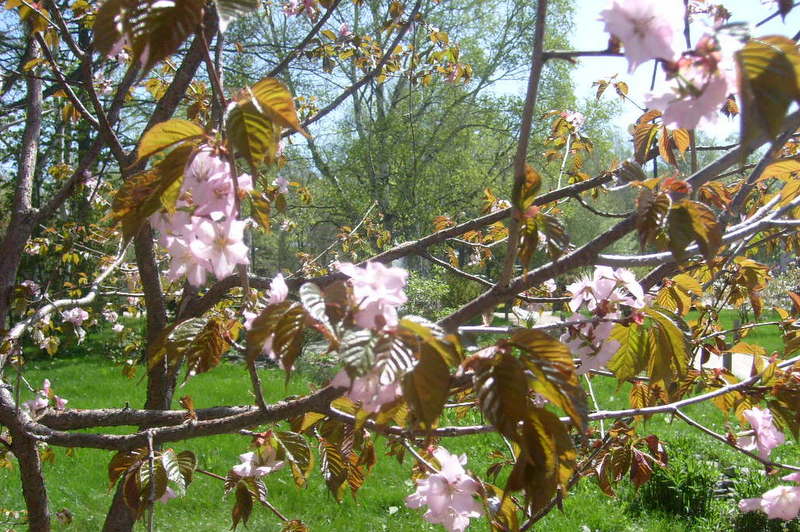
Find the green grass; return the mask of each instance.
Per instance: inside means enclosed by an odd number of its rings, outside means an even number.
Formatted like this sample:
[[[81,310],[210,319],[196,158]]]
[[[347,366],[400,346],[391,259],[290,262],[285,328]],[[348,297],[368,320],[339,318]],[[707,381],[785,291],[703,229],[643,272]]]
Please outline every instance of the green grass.
[[[741,497],[758,495],[779,481],[762,476],[760,466],[720,442],[705,437],[676,418],[655,417],[636,428],[641,435],[655,434],[666,443],[672,462],[671,470],[657,473],[654,483],[637,493],[626,479],[618,488],[618,498],[604,496],[591,479],[582,480],[564,502],[564,512],[553,511],[534,528],[538,530],[573,532],[586,527],[592,531],[645,531],[800,530],[796,525],[780,526],[757,515],[741,516],[734,498],[713,498],[699,509],[678,496],[677,506],[650,504],[683,490],[701,493],[723,468],[752,472],[738,476],[736,489]],[[360,492],[338,504],[328,492],[317,467],[305,489],[296,488],[288,471],[282,470],[266,478],[270,501],[290,518],[303,519],[314,531],[415,531],[442,530],[423,521],[420,511],[407,510],[403,500],[413,489],[409,476],[411,462],[400,464],[392,457],[385,456],[384,440],[378,438],[378,463]],[[56,393],[69,399],[71,408],[139,407],[144,401],[144,382],[125,378],[109,357],[124,358],[117,337],[106,330],[95,330],[82,346],[67,345],[56,358],[35,359],[25,367],[24,376],[36,387],[48,376]],[[75,518],[71,526],[54,525],[56,530],[99,530],[111,499],[106,472],[111,452],[80,449],[71,457],[62,449],[55,448],[55,461],[44,465],[52,511],[68,508]],[[229,529],[232,499],[223,495],[222,482],[198,474],[185,497],[157,507],[157,531],[216,531]],[[176,396],[191,395],[197,408],[253,403],[246,372],[242,365],[227,361],[210,373],[197,376],[177,391]],[[238,454],[246,452],[249,441],[243,436],[232,435],[190,440],[173,445],[176,450],[190,449],[198,455],[199,467],[222,475],[238,461]],[[494,434],[448,440],[445,445],[453,452],[469,454],[468,468],[482,476],[492,461],[488,456],[493,449],[505,450],[503,442]],[[284,388],[284,373],[268,369],[261,372],[268,402],[308,391],[308,383],[327,373],[307,363]],[[619,388],[611,379],[596,377],[591,380],[601,409],[628,408],[628,385]],[[17,471],[0,470],[0,508],[23,509]],[[719,432],[725,433],[729,421],[711,403],[690,406],[685,413]],[[264,507],[256,507],[248,529],[253,530],[280,530],[279,520]],[[794,441],[774,451],[775,460],[800,464],[800,450]],[[746,341],[763,344],[777,340],[771,328],[752,333]],[[472,530],[486,530],[486,521],[473,523]],[[458,423],[481,423],[474,415]],[[105,357],[85,354],[103,352]],[[24,393],[22,401],[33,395]]]

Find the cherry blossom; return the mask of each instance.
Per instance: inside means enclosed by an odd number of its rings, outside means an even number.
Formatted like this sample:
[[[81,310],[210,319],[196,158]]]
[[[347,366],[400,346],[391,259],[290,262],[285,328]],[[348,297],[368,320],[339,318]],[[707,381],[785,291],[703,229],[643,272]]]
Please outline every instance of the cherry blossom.
[[[41,290],[39,284],[31,280],[24,280],[19,285],[23,287],[29,292],[32,297],[38,296]]]
[[[680,39],[683,30],[685,10],[684,2],[680,0],[612,0],[608,7],[600,13],[600,20],[605,23],[605,31],[617,37],[623,42],[625,55],[629,64],[629,72],[633,72],[637,66],[651,59],[662,59],[671,62],[677,60],[680,55]]]
[[[278,273],[271,282],[268,300],[268,304],[277,304],[282,302],[287,298],[289,289],[282,274],[283,273]]]
[[[118,334],[122,333],[125,327],[121,323],[117,323],[112,326],[112,330],[116,333]]]
[[[566,121],[577,131],[582,128],[586,121],[586,117],[582,113],[575,111],[564,111],[559,114]]]
[[[272,185],[277,187],[279,194],[288,194],[289,190],[288,188],[289,182],[285,177],[279,176],[273,181]]]
[[[285,462],[276,460],[276,450],[271,446],[259,448],[259,451],[246,453],[239,456],[241,463],[233,467],[232,471],[241,478],[250,477],[261,477],[270,473],[283,467]]]
[[[370,413],[378,412],[384,404],[390,403],[402,395],[402,391],[399,382],[382,382],[377,369],[373,368],[370,372],[353,380],[344,369],[339,372],[331,382],[331,386],[350,389],[347,396],[355,402],[360,403],[363,410]]]
[[[753,452],[758,451],[759,456],[763,459],[767,459],[774,448],[780,446],[785,442],[785,435],[775,427],[771,412],[767,409],[762,409],[755,407],[744,411],[743,414],[755,432],[755,436],[746,436],[738,439],[738,445],[747,450]]]
[[[769,519],[781,519],[787,521],[794,519],[800,511],[800,487],[780,485],[764,493],[761,498],[742,499],[739,503],[740,510],[744,512],[761,511],[766,514]]]
[[[76,327],[80,327],[83,323],[89,316],[88,312],[78,307],[62,312],[61,314],[63,321],[71,323]]]
[[[618,305],[625,305],[636,309],[644,307],[645,301],[645,296],[640,284],[636,280],[635,275],[629,270],[621,268],[615,270],[606,266],[597,266],[591,279],[585,277],[567,286],[567,290],[573,295],[569,307],[576,313],[585,303],[588,310],[592,311],[601,316],[614,311]]]
[[[108,321],[112,323],[115,323],[118,319],[118,313],[111,309],[104,309],[102,312],[103,317]]]
[[[470,519],[479,517],[483,514],[481,504],[474,498],[478,491],[479,485],[472,477],[467,474],[463,467],[466,463],[466,455],[454,456],[441,446],[432,451],[441,468],[439,472],[430,474],[425,478],[417,481],[417,491],[405,499],[406,505],[413,509],[429,506],[423,517],[430,523],[443,525],[445,529],[451,532],[463,532],[469,524]]]
[[[352,36],[352,32],[349,27],[347,23],[342,23],[339,28],[338,31],[338,35],[341,39],[345,39],[351,36]]]
[[[719,33],[715,35],[705,35],[699,40],[695,49],[679,61],[671,74],[672,82],[662,93],[646,95],[646,106],[663,111],[663,122],[666,127],[692,129],[700,125],[714,124],[719,119],[719,112],[730,94],[734,94],[738,91],[737,72],[734,53],[743,46],[741,41],[727,34]]]
[[[248,249],[243,240],[243,232],[247,222],[231,219],[215,223],[198,218],[194,223],[192,228],[196,236],[189,246],[192,253],[196,258],[207,261],[215,275],[219,280],[232,274],[238,264],[249,264]]]
[[[619,341],[608,338],[615,323],[607,320],[618,318],[617,314],[609,314],[605,316],[606,320],[587,322],[576,325],[570,326],[560,338],[560,341],[566,344],[574,355],[580,358],[582,364],[576,370],[577,375],[581,375],[593,370],[599,369],[606,365],[620,347]],[[567,322],[583,321],[587,318],[577,312],[567,319]]]
[[[339,263],[337,267],[343,273],[350,277],[355,301],[360,309],[355,315],[356,324],[360,327],[367,328],[375,328],[392,327],[397,324],[397,308],[406,302],[407,298],[403,290],[407,280],[408,272],[402,268],[394,267],[389,267],[377,262],[369,262],[363,267],[358,267],[351,263]]]
[[[24,402],[23,405],[30,413],[32,416],[36,416],[47,408],[49,404],[48,398],[40,393],[38,393],[35,399],[29,400]]]

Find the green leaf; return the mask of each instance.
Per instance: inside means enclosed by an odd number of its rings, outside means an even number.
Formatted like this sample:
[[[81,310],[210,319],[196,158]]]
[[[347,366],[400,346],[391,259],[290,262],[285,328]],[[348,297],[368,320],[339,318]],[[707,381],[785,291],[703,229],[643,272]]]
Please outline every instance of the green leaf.
[[[691,347],[690,341],[691,332],[687,324],[679,317],[666,310],[648,306],[644,311],[647,317],[651,318],[651,326],[649,332],[652,336],[652,345],[654,349],[650,359],[648,370],[650,378],[654,382],[662,381],[667,385],[674,381],[678,381],[688,372],[688,360]]]
[[[215,0],[217,11],[219,18],[219,24],[220,30],[223,34],[230,23],[237,18],[245,16],[258,10],[260,2],[257,0]]]
[[[486,502],[485,506],[488,512],[492,532],[519,532],[519,525],[517,513],[517,508],[511,497],[506,497],[503,490],[491,484],[484,482],[482,485],[484,489]]]
[[[529,412],[522,429],[521,438],[518,442],[520,449],[519,455],[507,481],[506,494],[511,491],[524,490],[527,504],[532,512],[543,509],[554,496],[565,497],[568,493],[568,485],[576,465],[576,452],[564,425],[553,413],[536,407]]]
[[[136,449],[131,451],[122,451],[115,454],[109,463],[108,467],[109,489],[113,487],[121,476],[139,464],[147,454],[147,449]]]
[[[228,136],[236,151],[248,161],[254,173],[257,173],[257,167],[264,162],[271,164],[277,162],[277,153],[281,130],[279,126],[274,123],[262,114],[252,101],[238,103],[230,112],[227,121],[227,130]]]
[[[762,133],[773,139],[780,133],[782,123],[790,104],[800,96],[800,87],[797,70],[800,59],[796,44],[790,39],[780,36],[771,36],[751,40],[736,54],[740,69],[741,131],[742,142],[746,142]]]
[[[636,125],[634,131],[634,146],[635,154],[634,158],[637,163],[642,164],[647,161],[651,146],[655,140],[660,127],[652,123],[645,122]]]
[[[579,384],[571,354],[567,346],[541,331],[530,329],[521,329],[514,332],[508,341],[522,351],[521,362],[532,377],[529,384],[533,391],[542,395],[555,405],[563,409],[583,433],[586,427],[588,410],[585,394]]]
[[[668,195],[664,193],[656,193],[652,190],[646,187],[642,187],[636,201],[636,227],[641,250],[649,243],[654,241],[656,237],[660,232],[668,213],[670,205],[670,200]]]
[[[671,208],[669,213],[667,225],[669,240],[668,246],[676,262],[680,263],[684,261],[686,257],[686,249],[694,238],[694,234],[691,217],[686,208]]]
[[[321,437],[319,445],[319,449],[321,465],[320,466],[323,477],[327,486],[338,502],[342,502],[344,485],[348,480],[348,465],[345,458],[335,444]]]
[[[302,128],[299,122],[292,95],[288,88],[281,82],[274,78],[265,78],[254,85],[250,91],[260,107],[261,112],[273,122],[283,127],[292,129],[302,134],[307,138],[310,138],[309,134]]]
[[[276,459],[285,460],[290,463],[292,472],[295,482],[298,487],[304,486],[309,474],[313,467],[313,455],[307,442],[303,436],[294,432],[284,431],[272,432],[279,446]]]
[[[315,283],[304,283],[299,290],[299,294],[300,300],[308,315],[312,319],[320,326],[316,327],[328,338],[337,342],[338,340],[326,311],[326,303],[324,295],[321,289]]]
[[[187,449],[177,454],[177,461],[180,472],[184,479],[185,485],[188,486],[193,481],[193,475],[197,465],[197,460],[195,454]]]
[[[608,369],[614,373],[620,383],[638,375],[647,368],[648,358],[652,352],[652,346],[646,329],[632,322],[628,327],[616,323],[610,334],[610,339],[615,340],[620,344],[620,348],[608,363]]]
[[[513,439],[517,439],[517,424],[526,417],[528,409],[528,387],[525,375],[525,369],[521,362],[508,352],[501,351],[496,353],[490,358],[473,358],[475,367],[474,386],[479,404],[488,421],[496,427],[501,434]]]
[[[194,33],[203,16],[204,0],[108,0],[98,10],[94,25],[94,48],[104,55],[108,55],[122,39],[127,39],[132,49],[133,57],[142,64],[142,75],[148,71],[157,63],[175,53],[187,38]]]
[[[429,345],[423,344],[419,360],[413,370],[405,375],[402,382],[403,396],[408,403],[416,419],[420,421],[424,428],[432,428],[441,414],[449,393],[450,372],[447,364],[442,358],[438,351]]]
[[[202,127],[190,121],[181,119],[172,119],[157,124],[150,129],[142,136],[137,153],[137,161],[138,161],[156,154],[176,144],[189,140],[193,140],[204,135],[205,131]]]

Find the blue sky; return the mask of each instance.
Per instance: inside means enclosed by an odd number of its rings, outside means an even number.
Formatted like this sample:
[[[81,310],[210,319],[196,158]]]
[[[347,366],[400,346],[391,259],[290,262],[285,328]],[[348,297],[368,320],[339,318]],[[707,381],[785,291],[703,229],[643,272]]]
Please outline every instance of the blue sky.
[[[636,102],[641,102],[644,94],[649,90],[653,68],[653,62],[642,65],[632,74],[627,74],[627,61],[623,58],[586,58],[580,62],[573,75],[573,79],[579,99],[592,98],[596,89],[591,86],[593,81],[616,74],[618,80],[626,82],[630,88],[630,95]],[[572,41],[573,48],[577,50],[597,50],[605,47],[607,36],[603,30],[603,24],[598,21],[598,14],[609,2],[597,0],[576,0],[577,14]],[[772,13],[775,9],[761,4],[760,0],[720,0],[733,14],[731,21],[746,22],[752,26]],[[784,23],[779,16],[758,28],[751,28],[751,34],[757,37],[774,34],[793,36],[800,28],[800,5],[788,15]],[[729,120],[722,117],[718,122],[715,130],[706,132],[721,141],[738,132],[738,119]],[[620,127],[624,127],[635,120],[641,113],[630,104],[625,104],[619,123]],[[702,26],[695,24],[692,33],[693,40],[702,35]],[[616,97],[612,88],[605,97]],[[659,72],[658,82],[663,82],[663,75]]]

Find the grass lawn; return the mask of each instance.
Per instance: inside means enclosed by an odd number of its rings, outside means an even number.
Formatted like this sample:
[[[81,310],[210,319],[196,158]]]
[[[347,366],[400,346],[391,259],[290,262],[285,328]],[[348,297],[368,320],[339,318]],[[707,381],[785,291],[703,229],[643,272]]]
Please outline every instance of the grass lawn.
[[[616,499],[603,494],[590,478],[580,482],[564,503],[564,513],[553,511],[534,528],[549,531],[715,531],[800,530],[796,523],[768,522],[758,514],[741,515],[736,508],[737,498],[757,496],[779,481],[765,478],[759,464],[692,430],[678,419],[654,418],[638,428],[640,435],[655,434],[666,442],[672,465],[667,470],[656,470],[653,481],[636,492],[626,480],[620,485]],[[420,511],[407,510],[402,499],[414,490],[409,479],[410,461],[400,465],[393,457],[385,457],[383,440],[378,441],[378,464],[355,499],[349,496],[339,505],[329,494],[317,468],[305,489],[296,488],[288,471],[282,470],[266,478],[270,501],[286,516],[303,520],[315,531],[409,531],[442,530],[423,521]],[[115,338],[100,330],[80,346],[69,347],[52,359],[33,359],[26,367],[24,375],[37,388],[46,376],[58,394],[68,399],[70,408],[140,407],[144,398],[144,385],[136,379],[126,379],[108,358],[84,353],[114,353]],[[55,524],[55,530],[99,530],[111,498],[106,471],[111,452],[81,449],[69,457],[63,449],[55,448],[55,461],[44,466],[53,513],[66,507],[75,518],[70,526]],[[163,531],[219,531],[229,529],[232,497],[224,498],[221,481],[197,474],[185,497],[157,507],[156,528]],[[191,395],[197,408],[223,404],[252,404],[245,367],[226,362],[210,373],[197,376],[177,391],[176,396]],[[221,475],[238,462],[238,455],[247,451],[248,439],[237,435],[188,440],[172,446],[178,451],[189,448],[198,455],[199,467]],[[491,461],[487,456],[492,449],[505,449],[495,434],[448,440],[445,444],[452,452],[468,452],[468,468],[483,476]],[[305,393],[309,380],[320,372],[309,369],[296,373],[286,390],[282,371],[262,370],[266,399],[276,401],[288,394]],[[596,376],[592,382],[601,409],[627,408],[627,385],[617,389],[616,381]],[[17,471],[0,470],[0,509],[24,509]],[[723,433],[727,419],[711,404],[689,407],[685,413]],[[280,521],[264,507],[256,507],[248,529],[280,531]],[[714,498],[710,496],[724,468],[735,474],[732,498]],[[775,460],[800,464],[800,450],[793,440],[775,451]],[[765,329],[748,337],[749,342],[774,341],[775,331]],[[471,530],[487,530],[486,520],[474,523]],[[481,422],[476,417],[459,423]]]

